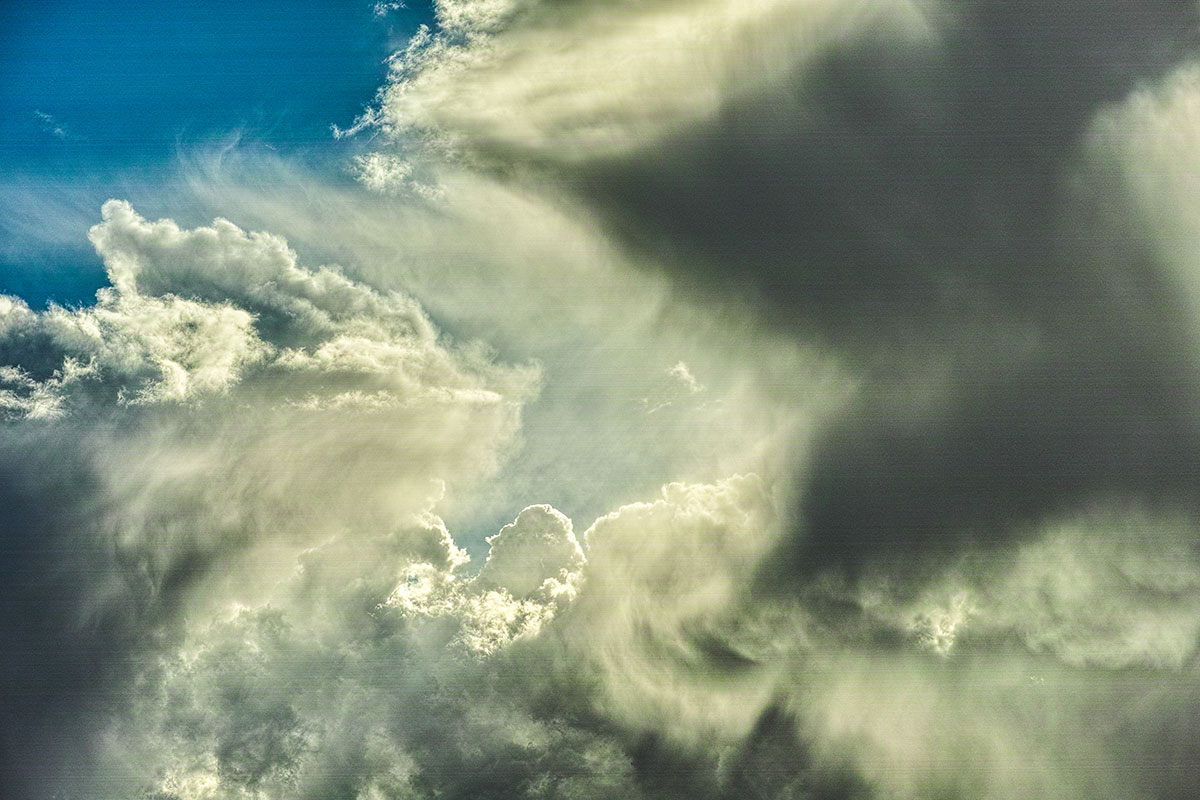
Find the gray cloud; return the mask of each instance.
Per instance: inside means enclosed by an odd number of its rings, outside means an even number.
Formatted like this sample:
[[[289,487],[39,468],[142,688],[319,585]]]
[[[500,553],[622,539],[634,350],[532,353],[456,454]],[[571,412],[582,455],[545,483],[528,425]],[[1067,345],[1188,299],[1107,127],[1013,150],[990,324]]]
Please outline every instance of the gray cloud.
[[[706,103],[683,114],[655,100],[670,70],[655,70],[635,98],[619,94],[630,82],[602,96],[621,105],[620,116],[595,111],[587,86],[553,69],[543,79],[574,102],[555,101],[549,121],[521,99],[528,70],[555,62],[523,48],[551,32],[573,34],[604,16],[597,8],[570,15],[533,10],[477,43],[431,45],[395,76],[380,107],[387,131],[411,124],[481,163],[571,188],[635,254],[676,278],[676,285],[718,303],[740,302],[800,339],[828,344],[865,382],[859,400],[822,433],[802,487],[795,553],[779,554],[803,570],[829,565],[858,570],[861,560],[935,553],[947,539],[990,541],[1033,526],[1040,519],[1115,493],[1190,505],[1197,447],[1195,365],[1190,313],[1175,300],[1177,279],[1154,253],[1097,228],[1093,211],[1097,150],[1084,146],[1092,117],[1146,81],[1158,80],[1195,51],[1199,27],[1192,4],[1097,2],[1052,10],[1039,3],[968,3],[915,5],[846,3],[802,9],[785,3],[757,10],[731,50],[704,50]],[[597,49],[612,47],[681,15],[700,27],[713,10],[654,3],[594,34]],[[618,121],[597,140],[575,134],[598,119]],[[483,123],[521,107],[520,129]],[[779,56],[747,70],[751,43]],[[650,60],[696,57],[683,44]],[[786,38],[804,30],[806,45]]]
[[[939,41],[901,48],[873,36],[839,50],[764,92],[727,104],[713,120],[648,147],[646,154],[584,168],[580,181],[630,241],[677,268],[682,276],[740,295],[778,323],[834,345],[868,378],[862,399],[823,436],[802,501],[798,566],[937,552],[948,538],[993,539],[1104,492],[1191,497],[1196,448],[1194,354],[1187,320],[1171,297],[1173,283],[1147,254],[1124,248],[1124,264],[1097,247],[1068,184],[1091,113],[1172,66],[1194,41],[1192,9],[1086,4],[1061,15],[1025,5],[967,4],[944,27]]]
[[[797,604],[791,634],[816,648],[849,646],[863,680],[809,676],[778,715],[806,733],[786,744],[817,774],[805,747],[852,766],[846,794],[878,788],[899,796],[1078,796],[1172,791],[1149,770],[1094,768],[1094,785],[1058,765],[1104,752],[1123,765],[1155,737],[1125,746],[1107,734],[1081,735],[1082,719],[1112,684],[1104,669],[1145,668],[1126,690],[1146,703],[1123,718],[1134,729],[1163,711],[1155,671],[1191,670],[1195,657],[1193,590],[1198,437],[1192,207],[1194,75],[1198,22],[1194,4],[1102,2],[1051,8],[1039,3],[757,4],[740,23],[731,5],[651,3],[610,13],[596,4],[525,5],[464,36],[432,35],[399,57],[374,119],[410,160],[428,156],[412,141],[535,193],[567,194],[621,246],[628,262],[669,279],[674,290],[709,308],[735,308],[802,345],[825,347],[859,383],[856,395],[795,454],[799,479],[774,550],[754,558],[756,592],[729,597],[735,622],[673,622],[678,638],[658,656],[671,670],[721,676],[707,701],[781,656],[748,633],[770,606]],[[1029,747],[1015,739],[1022,721],[987,723],[972,715],[997,697],[983,666],[952,667],[965,689],[937,689],[941,658],[1075,669],[1104,688],[1093,696],[1060,687],[1052,692],[1064,723]],[[690,768],[658,719],[644,752],[665,770]],[[907,692],[948,713],[955,701],[972,710],[941,735],[930,717],[897,698]],[[873,654],[902,675],[875,692]],[[611,62],[610,91],[599,90],[585,66]],[[692,48],[686,31],[718,29],[706,47]],[[970,776],[961,764],[972,747],[986,765]],[[1020,772],[1040,748],[1049,754],[1046,769]],[[657,710],[642,701],[631,717],[653,719]],[[1112,523],[1105,511],[1124,508],[1140,512]],[[887,718],[912,719],[911,739]],[[945,766],[941,777],[919,766],[925,758]],[[862,720],[839,729],[838,713]],[[1015,715],[1038,713],[1022,699]],[[677,677],[671,697],[688,697]],[[684,780],[672,790],[702,793]]]

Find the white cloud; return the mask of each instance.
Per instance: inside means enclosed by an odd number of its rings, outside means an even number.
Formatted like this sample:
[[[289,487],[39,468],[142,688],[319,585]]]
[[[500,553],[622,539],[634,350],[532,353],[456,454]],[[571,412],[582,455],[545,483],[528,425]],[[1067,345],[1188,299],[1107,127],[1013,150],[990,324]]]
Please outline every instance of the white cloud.
[[[406,5],[402,2],[393,1],[389,2],[376,2],[373,7],[373,14],[377,17],[386,17],[390,12],[398,10],[405,9]]]
[[[400,287],[418,297],[445,329],[485,338],[509,361],[539,363],[545,390],[524,412],[522,449],[493,483],[447,496],[469,512],[448,514],[455,527],[495,526],[497,509],[520,509],[532,501],[552,503],[585,526],[598,516],[671,480],[702,481],[737,472],[756,472],[781,492],[804,460],[791,448],[851,395],[853,385],[827,352],[771,331],[746,310],[726,309],[718,314],[695,298],[674,292],[667,277],[614,244],[595,220],[552,187],[537,190],[443,166],[435,169],[438,199],[372,195],[344,185],[310,188],[319,178],[273,156],[263,162],[243,156],[194,163],[188,171],[201,194],[196,202],[285,234],[297,249],[345,262],[347,273],[380,287]],[[705,390],[697,393],[670,369],[682,361]]]
[[[436,198],[440,196],[440,192],[436,186],[421,181],[417,176],[413,162],[392,154],[376,152],[354,156],[351,173],[367,188],[377,193],[389,195],[411,195],[415,197]]]
[[[753,572],[778,535],[775,505],[759,476],[747,474],[711,484],[674,483],[664,487],[659,501],[627,505],[597,520],[585,534],[587,560],[578,597],[561,620],[564,633],[584,665],[599,676],[604,692],[597,702],[612,717],[635,728],[649,725],[683,746],[696,747],[713,740],[731,742],[745,736],[770,697],[770,681],[753,669],[746,675],[724,675],[714,662],[752,660],[738,652],[738,637],[752,635],[736,619]]]
[[[239,381],[246,367],[263,361],[271,350],[253,331],[251,314],[227,305],[203,304],[173,296],[149,297],[102,289],[94,306],[72,310],[54,306],[44,313],[34,313],[18,298],[5,298],[1,309],[4,340],[0,345],[11,362],[10,374],[21,376],[27,398],[34,402],[26,412],[30,417],[58,415],[73,395],[77,396],[107,380],[119,402],[134,404],[190,400],[206,394],[221,394]],[[21,366],[34,363],[43,373],[50,368],[53,373],[34,378]],[[47,410],[46,402],[54,406],[53,414]]]
[[[169,220],[147,222],[124,203],[113,201],[91,234],[112,279],[92,306],[34,311],[17,298],[0,298],[0,408],[8,418],[2,458],[16,485],[58,497],[37,518],[46,538],[67,537],[74,543],[59,571],[88,574],[63,600],[81,624],[128,626],[128,636],[150,635],[170,621],[186,594],[189,613],[203,616],[237,603],[254,604],[288,582],[298,553],[308,552],[306,574],[337,574],[354,583],[376,555],[418,557],[440,569],[452,569],[467,560],[431,512],[451,488],[493,473],[516,438],[522,406],[537,392],[537,369],[500,365],[479,345],[453,347],[412,299],[396,292],[378,292],[329,268],[305,269],[280,237],[243,231],[225,220],[187,231]],[[48,471],[18,454],[30,448],[57,466]],[[79,476],[64,484],[60,472]]]
[[[626,506],[598,523],[587,534],[596,563],[586,565],[567,519],[549,506],[529,507],[492,539],[487,565],[476,579],[465,575],[444,527],[432,516],[398,539],[375,538],[365,552],[342,539],[300,553],[296,570],[254,605],[213,608],[210,614],[192,613],[179,639],[143,669],[138,700],[107,732],[107,752],[144,781],[178,797],[276,798],[324,791],[332,768],[356,797],[458,792],[478,763],[489,764],[488,781],[515,797],[541,797],[547,785],[571,786],[584,797],[634,794],[631,765],[617,738],[564,720],[543,720],[530,706],[581,660],[601,673],[607,694],[660,707],[680,690],[696,701],[706,693],[706,682],[688,674],[695,665],[662,657],[683,644],[694,621],[719,614],[760,543],[770,513],[757,478],[739,477],[714,485],[670,485],[658,502]],[[675,698],[678,734],[698,717],[757,714],[762,698],[747,706],[744,694],[704,708]],[[563,577],[584,569],[578,593],[541,575]],[[656,594],[652,584],[666,579],[666,591]],[[645,637],[644,624],[655,626],[651,640]]]
[[[550,506],[542,505],[525,508],[511,525],[507,525],[497,534],[486,539],[490,546],[489,555],[477,579],[481,585],[503,588],[516,597],[526,597],[538,591],[547,580],[565,583],[583,566],[583,553],[573,533],[571,521]]]
[[[1151,276],[1155,279],[1168,278],[1168,290],[1184,301],[1193,320],[1200,314],[1200,263],[1196,256],[1200,242],[1200,106],[1200,63],[1184,65],[1155,85],[1142,87],[1121,101],[1101,110],[1092,122],[1075,175],[1076,203],[1091,225],[1088,231],[1111,260],[1110,271],[1131,302],[1151,303],[1139,290],[1138,280],[1146,280],[1139,268],[1148,256],[1166,269]]]
[[[87,577],[73,596],[72,636],[119,634],[126,703],[94,741],[115,781],[183,798],[396,797],[667,797],[688,781],[732,796],[820,796],[823,777],[891,797],[1130,797],[1134,783],[1108,755],[1151,751],[1153,735],[1121,751],[1086,722],[1117,700],[1147,707],[1121,719],[1151,718],[1166,702],[1149,679],[1127,691],[1120,669],[1189,677],[1200,629],[1199,580],[1188,526],[1128,520],[1072,520],[1024,546],[951,565],[918,585],[871,575],[860,584],[820,578],[783,597],[760,597],[755,575],[791,528],[789,485],[807,465],[803,435],[855,390],[826,357],[739,314],[682,298],[553,187],[525,187],[428,163],[417,153],[365,153],[351,168],[374,195],[321,185],[296,200],[309,178],[274,164],[270,196],[194,174],[205,200],[274,219],[302,253],[324,246],[348,267],[304,267],[283,236],[248,231],[223,218],[191,230],[112,200],[91,235],[112,282],[89,308],[37,310],[0,296],[0,410],[10,421],[0,459],[17,492],[53,499],[29,523],[65,553],[64,574]],[[698,120],[876,24],[926,36],[919,4],[782,0],[564,4],[447,0],[435,4],[441,30],[416,37],[366,124],[427,133],[437,145],[483,157],[515,150],[540,162],[575,162],[621,154]],[[494,536],[478,576],[450,528],[470,534],[498,507],[523,510]],[[407,292],[418,292],[441,324],[493,339],[509,361],[541,360],[542,368],[504,366],[486,346],[453,343]],[[578,540],[570,518],[539,499],[607,510]],[[1190,137],[1173,88],[1168,141]],[[675,478],[654,501],[626,503],[665,473]],[[1115,137],[1127,119],[1118,111],[1099,135]],[[655,748],[678,760],[656,775]],[[771,770],[749,775],[759,746]],[[551,397],[530,407],[541,374]],[[1076,768],[1093,764],[1099,789]]]
[[[667,374],[678,381],[686,388],[689,393],[697,393],[703,391],[704,387],[699,383],[685,362],[679,361],[667,371]]]
[[[777,0],[632,3],[577,3],[564,10],[552,4],[511,0],[444,0],[436,4],[441,31],[418,35],[392,61],[392,78],[384,91],[378,123],[394,136],[415,129],[457,152],[513,151],[554,162],[572,162],[630,151],[687,123],[711,117],[733,96],[779,79],[840,40],[883,25],[900,37],[920,39],[931,35],[922,6],[909,0],[881,3],[868,0]]]
[[[61,140],[65,140],[71,137],[70,129],[59,121],[52,115],[35,109],[34,114],[41,123],[43,131]]]
[[[303,269],[282,238],[264,233],[247,233],[225,220],[187,232],[168,219],[148,223],[124,202],[111,201],[104,206],[104,221],[90,233],[113,285],[100,291],[94,306],[33,312],[20,298],[0,297],[0,347],[9,369],[8,406],[19,409],[21,395],[53,395],[56,407],[88,397],[84,390],[111,390],[120,402],[136,404],[186,401],[239,389],[239,395],[276,405],[290,402],[318,409],[322,398],[342,408],[358,398],[368,407],[459,404],[478,408],[515,406],[529,396],[535,375],[529,370],[497,368],[479,348],[451,351],[443,347],[437,331],[415,301],[396,292],[381,293],[349,279],[333,268]]]

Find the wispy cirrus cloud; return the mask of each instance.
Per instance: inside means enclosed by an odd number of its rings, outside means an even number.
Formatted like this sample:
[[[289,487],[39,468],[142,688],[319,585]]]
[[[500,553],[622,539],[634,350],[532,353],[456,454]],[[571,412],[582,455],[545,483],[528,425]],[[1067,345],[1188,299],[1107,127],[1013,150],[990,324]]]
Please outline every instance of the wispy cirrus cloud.
[[[39,110],[35,110],[34,115],[41,123],[43,131],[61,140],[66,140],[72,136],[68,127],[57,120],[53,115]]]

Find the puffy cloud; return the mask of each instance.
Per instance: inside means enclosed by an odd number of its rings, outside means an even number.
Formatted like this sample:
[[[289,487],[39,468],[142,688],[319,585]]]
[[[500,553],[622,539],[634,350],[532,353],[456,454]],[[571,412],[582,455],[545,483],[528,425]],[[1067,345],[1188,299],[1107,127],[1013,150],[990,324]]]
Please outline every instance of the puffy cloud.
[[[86,396],[88,389],[114,391],[119,402],[135,404],[168,401],[187,401],[206,394],[220,394],[239,382],[244,368],[263,360],[269,349],[254,333],[250,313],[225,305],[207,305],[175,297],[149,298],[102,289],[94,306],[73,311],[55,307],[42,314],[35,314],[18,298],[4,298],[4,354],[11,363],[5,370],[11,387],[5,393],[9,410],[44,418],[61,414],[74,392]],[[112,381],[104,388],[102,376]]]
[[[189,617],[179,636],[143,659],[135,680],[138,695],[104,728],[102,754],[131,785],[181,800],[200,798],[475,796],[486,788],[507,797],[673,797],[677,779],[657,772],[674,761],[718,776],[710,734],[719,733],[721,748],[737,747],[767,703],[762,682],[719,701],[721,660],[706,668],[718,638],[702,629],[719,623],[752,561],[769,543],[773,507],[758,477],[745,475],[710,485],[669,484],[658,501],[623,506],[589,528],[587,563],[564,516],[548,506],[530,506],[491,540],[492,552],[479,576],[468,575],[437,519],[429,517],[403,536],[374,537],[366,554],[340,539],[296,555],[297,568],[255,605],[222,605]],[[741,767],[720,792],[761,785]],[[666,730],[669,738],[647,750],[646,735]],[[544,575],[571,577],[573,589],[566,585]]]
[[[296,248],[341,261],[370,284],[413,292],[444,329],[488,340],[510,361],[537,361],[543,374],[542,393],[525,409],[521,448],[490,485],[447,496],[475,510],[447,514],[453,528],[490,531],[504,520],[496,512],[547,501],[583,524],[672,480],[709,481],[715,476],[752,471],[777,484],[796,466],[790,447],[843,404],[854,386],[828,353],[767,329],[756,315],[713,309],[706,299],[674,290],[663,275],[636,269],[636,263],[567,197],[459,170],[439,168],[439,198],[375,197],[342,185],[314,194],[306,188],[319,177],[279,161],[255,162],[242,157],[194,164],[193,178],[204,190],[203,203],[287,235]],[[685,379],[670,371],[682,361],[705,390],[693,393]],[[262,185],[291,188],[262,192]]]
[[[256,316],[256,324],[263,336],[280,346],[304,347],[343,336],[358,336],[380,340],[392,337],[426,343],[437,336],[415,301],[396,292],[383,294],[347,278],[334,268],[304,269],[297,265],[297,257],[281,237],[261,232],[247,233],[227,220],[217,219],[212,226],[186,231],[170,220],[148,221],[140,217],[127,202],[110,201],[102,208],[103,222],[91,229],[89,237],[106,264],[108,276],[117,292],[127,295],[161,296],[167,294],[196,298],[210,303],[231,302]]]
[[[400,195],[410,194],[417,197],[438,198],[439,192],[436,186],[421,182],[417,176],[417,170],[413,162],[395,155],[379,152],[371,152],[354,157],[352,172],[357,179],[370,190],[383,194]]]
[[[799,573],[833,567],[856,572],[866,561],[917,560],[952,554],[971,537],[1001,540],[1111,493],[1175,498],[1191,491],[1177,479],[1196,468],[1194,346],[1170,295],[1172,279],[1142,254],[1091,246],[1103,228],[1080,219],[1080,201],[1065,180],[1076,170],[1093,114],[1140,84],[1170,72],[1198,43],[1196,8],[1168,2],[1132,7],[1120,2],[1083,3],[1065,16],[1033,4],[978,1],[954,4],[861,3],[764,3],[520,4],[481,25],[427,33],[397,57],[374,122],[396,135],[396,145],[412,157],[449,150],[532,193],[561,199],[633,254],[630,263],[669,274],[675,287],[725,308],[741,308],[777,333],[832,347],[840,365],[859,379],[858,396],[838,421],[819,426],[815,452],[799,468],[799,513],[775,561],[785,586]]]
[[[587,555],[580,593],[564,620],[565,635],[573,640],[582,660],[599,675],[605,692],[600,707],[630,727],[652,730],[676,743],[694,746],[712,736],[736,742],[748,733],[762,709],[770,686],[757,675],[752,681],[739,674],[754,671],[754,657],[741,651],[729,627],[740,628],[733,618],[756,566],[777,535],[775,506],[758,475],[733,477],[715,484],[669,484],[658,501],[629,505],[598,519],[586,533]]]
[[[528,578],[518,552],[551,557],[543,572],[582,568],[583,558],[566,518],[548,506],[529,507],[492,540],[493,552],[479,578],[461,573],[462,557],[437,519],[430,516],[403,537],[375,537],[366,557],[341,540],[304,551],[295,571],[256,606],[223,606],[210,616],[193,616],[176,645],[162,649],[138,674],[139,699],[109,724],[106,757],[119,760],[141,784],[160,796],[186,799],[336,795],[365,798],[401,796],[474,796],[484,785],[511,797],[538,797],[564,792],[590,797],[638,795],[630,762],[619,740],[599,727],[536,713],[526,690],[544,693],[552,679],[506,657],[522,643],[532,643],[573,595],[544,591],[535,597],[515,597],[492,578]]]
[[[921,598],[910,600],[885,581],[853,598],[818,585],[801,604],[747,601],[746,582],[780,530],[774,504],[755,475],[708,484],[669,484],[657,501],[627,505],[598,520],[586,533],[586,562],[566,547],[570,521],[548,506],[530,507],[494,538],[488,563],[503,566],[519,543],[534,557],[556,551],[578,574],[574,590],[518,597],[462,570],[460,561],[383,544],[348,569],[342,545],[305,551],[299,569],[263,603],[192,618],[184,637],[141,670],[139,700],[108,728],[106,754],[129,766],[143,784],[172,797],[391,796],[475,796],[484,786],[508,796],[738,797],[750,792],[776,797],[805,790],[812,797],[1026,797],[1032,792],[1064,797],[1124,797],[1138,785],[1171,785],[1137,762],[1159,745],[1151,724],[1170,704],[1191,701],[1126,672],[1133,663],[1184,670],[1187,660],[1131,640],[1170,605],[1179,621],[1193,616],[1173,601],[1195,589],[1195,562],[1164,543],[1158,560],[1147,560],[1144,538],[1148,518],[1112,517],[1109,540],[1088,540],[1100,520],[1058,526],[1006,559],[984,558],[971,573],[950,571]],[[1102,709],[1120,715],[1127,732],[1087,723]],[[423,537],[445,542],[444,529],[427,517]],[[1073,731],[1030,724],[1050,712]],[[1072,767],[1081,759],[1100,759],[1088,778]],[[849,620],[847,601],[857,603],[866,626]],[[1026,649],[995,648],[1016,633]],[[1130,582],[1119,599],[1112,580]]]
[[[152,223],[141,218],[126,202],[110,201],[103,207],[104,220],[90,235],[107,268],[112,287],[100,290],[95,305],[70,311],[56,306],[37,314],[18,298],[3,297],[0,352],[8,363],[6,405],[19,410],[24,396],[29,413],[44,416],[52,412],[31,398],[52,395],[57,407],[72,399],[67,388],[114,392],[119,403],[143,403],[192,400],[202,396],[227,394],[232,387],[306,405],[445,405],[504,406],[506,393],[518,400],[528,392],[532,374],[492,367],[481,352],[452,353],[439,345],[437,332],[415,301],[397,293],[380,293],[329,268],[303,270],[282,238],[263,233],[247,233],[221,218],[211,227],[185,231],[168,219]]]
[[[1195,41],[1194,11],[1167,4],[1133,10],[1116,3],[1086,4],[1065,20],[1032,8],[973,2],[924,12],[919,36],[891,36],[856,27],[873,13],[887,16],[899,7],[804,6],[782,3],[769,12],[739,4],[644,4],[631,13],[588,7],[573,13],[528,12],[485,40],[440,56],[405,56],[383,106],[463,148],[539,184],[540,169],[569,190],[621,241],[674,277],[677,285],[714,287],[722,302],[740,299],[781,329],[836,346],[844,363],[862,376],[862,392],[839,423],[824,426],[797,492],[805,498],[793,541],[778,559],[804,569],[944,551],[935,542],[976,534],[997,539],[1105,491],[1169,494],[1185,491],[1173,478],[1193,469],[1196,440],[1189,375],[1193,357],[1175,349],[1187,322],[1173,314],[1158,271],[1121,269],[1088,247],[1059,185],[1096,108],[1167,69]],[[810,49],[783,44],[784,57],[737,78],[736,60],[771,48],[732,46],[731,67],[720,46],[691,48],[682,34],[641,51],[648,60],[711,58],[716,67],[680,70],[712,100],[679,114],[671,103],[695,97],[686,89],[655,94],[674,72],[633,58],[599,59],[583,48],[563,49],[561,57],[591,64],[628,63],[647,78],[623,80],[606,69],[601,87],[562,69],[537,72],[563,82],[560,93],[546,92],[552,115],[519,93],[538,80],[522,80],[524,63],[541,64],[543,50],[525,45],[548,32],[585,31],[597,49],[683,19],[696,31],[738,31],[737,25],[711,25],[715,17],[743,12],[763,27],[748,35],[758,44],[813,30]],[[445,91],[423,90],[442,64],[456,76]],[[1130,47],[1149,54],[1125,73],[1113,67]],[[594,114],[593,93],[615,103],[621,112]],[[512,118],[475,127],[480,107]],[[1067,94],[1060,78],[1065,68],[1077,85]],[[478,76],[479,106],[467,105]],[[462,65],[468,51],[485,66]],[[1034,490],[1020,475],[1039,473]],[[509,136],[505,124],[531,126]],[[729,66],[727,83],[711,77]],[[998,430],[997,419],[1023,421]],[[512,83],[516,100],[497,90]]]
[[[482,585],[500,587],[517,597],[525,597],[538,591],[546,581],[565,579],[578,571],[583,563],[583,554],[572,529],[571,521],[550,506],[541,505],[525,508],[513,523],[502,528],[500,532],[487,540],[490,545],[488,557],[477,579]]]
[[[467,561],[430,510],[451,486],[488,475],[516,435],[521,407],[537,391],[536,369],[502,366],[481,346],[451,347],[412,298],[353,282],[332,268],[304,269],[280,237],[245,232],[225,220],[189,231],[168,220],[147,222],[126,203],[112,201],[91,235],[112,280],[91,306],[37,312],[13,297],[1,303],[2,404],[9,418],[0,443],[0,468],[5,474],[6,613],[5,702],[11,710],[11,752],[45,751],[33,773],[13,778],[18,785],[39,786],[70,761],[87,775],[97,750],[86,708],[128,688],[139,658],[172,638],[182,617],[215,614],[235,603],[258,604],[289,582],[301,551],[300,575],[317,587],[337,576],[355,584],[366,579],[373,558],[413,558],[448,570]],[[241,753],[235,739],[224,769],[264,782],[304,739],[281,728],[259,755]],[[52,745],[60,714],[74,721],[80,740]],[[43,691],[57,698],[46,708],[36,701]],[[37,609],[38,626],[17,609]]]

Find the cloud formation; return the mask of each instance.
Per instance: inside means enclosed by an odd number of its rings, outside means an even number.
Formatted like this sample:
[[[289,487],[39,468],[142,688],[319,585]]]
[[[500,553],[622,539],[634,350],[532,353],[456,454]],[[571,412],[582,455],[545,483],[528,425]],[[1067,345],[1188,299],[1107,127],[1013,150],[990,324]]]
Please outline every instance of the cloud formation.
[[[859,569],[864,559],[935,554],[945,540],[1001,539],[1103,496],[1129,494],[1189,502],[1197,449],[1195,363],[1188,317],[1171,298],[1179,279],[1150,252],[1098,249],[1088,181],[1103,154],[1086,145],[1092,118],[1144,83],[1168,75],[1197,46],[1197,13],[1189,4],[1086,3],[1060,14],[1033,3],[845,4],[643,4],[628,13],[586,3],[568,13],[531,3],[457,37],[449,29],[400,58],[375,120],[385,132],[426,131],[432,145],[530,182],[564,186],[644,263],[671,274],[676,286],[716,303],[741,304],[798,339],[828,345],[865,386],[840,422],[825,427],[803,484],[795,553],[779,555],[794,565]],[[588,78],[552,66],[558,58],[610,64],[577,48],[537,48],[529,42],[577,34],[601,50],[636,37],[644,59],[697,59],[679,72],[633,59],[611,58],[650,77],[623,81],[605,73],[603,98],[620,105],[620,114],[596,110]],[[690,47],[682,34],[652,47],[653,33],[677,23],[689,31],[738,31],[733,46]],[[709,99],[684,114],[657,96],[690,97],[667,79],[678,74]],[[713,24],[715,14],[746,14],[752,25]],[[619,127],[588,138],[598,119]]]
[[[482,347],[450,348],[414,301],[396,293],[379,293],[328,268],[304,270],[280,237],[246,233],[226,221],[187,231],[168,220],[148,223],[126,203],[112,201],[91,234],[112,281],[89,307],[34,312],[16,298],[4,298],[4,438],[6,575],[6,704],[15,723],[5,728],[10,753],[35,752],[62,722],[44,704],[77,714],[124,687],[140,653],[170,634],[179,613],[202,613],[211,599],[254,601],[291,570],[284,554],[364,531],[377,532],[396,552],[417,554],[442,567],[465,560],[440,524],[425,517],[448,485],[489,473],[515,437],[521,407],[537,390],[536,370],[498,365]],[[86,763],[87,748],[49,748],[64,759]],[[41,760],[32,768],[47,777],[63,765]],[[84,741],[94,731],[83,717],[73,723]],[[69,685],[83,700],[62,695]]]
[[[181,798],[307,796],[386,797],[412,795],[539,797],[561,793],[591,797],[645,796],[637,760],[628,750],[629,734],[587,710],[620,703],[630,715],[643,703],[663,704],[677,735],[700,743],[690,709],[656,680],[674,674],[673,658],[696,661],[675,639],[680,618],[705,618],[720,607],[712,589],[739,577],[710,556],[711,549],[745,550],[769,508],[758,480],[748,476],[717,485],[672,485],[658,502],[625,507],[602,519],[584,535],[595,562],[586,564],[566,517],[546,506],[529,507],[495,537],[487,564],[476,577],[464,572],[451,544],[417,553],[397,547],[398,536],[333,542],[300,552],[291,576],[275,585],[269,600],[186,622],[172,647],[145,661],[134,680],[138,698],[109,724],[102,757],[153,796]],[[662,551],[639,560],[642,576],[633,587],[611,583],[609,558],[628,559],[626,538],[635,535],[661,542]],[[697,574],[686,554],[700,556],[707,569]],[[578,682],[584,673],[596,675],[596,687]],[[723,714],[755,714],[726,704]],[[656,625],[656,636],[647,640],[642,624]],[[520,575],[503,574],[508,566],[520,566]],[[528,557],[516,565],[515,547]]]
[[[190,229],[110,200],[90,236],[109,278],[90,306],[36,310],[17,297],[0,297],[0,491],[5,571],[0,587],[2,777],[18,796],[201,798],[701,798],[1162,798],[1186,796],[1196,784],[1200,611],[1195,224],[1198,17],[1193,3],[1099,1],[1051,9],[1037,2],[438,0],[434,24],[394,56],[376,105],[339,138],[372,130],[344,167],[361,183],[264,194],[199,169],[189,173],[196,196],[274,222],[289,236],[247,231],[224,218]],[[265,158],[247,180],[297,187],[313,177]],[[303,267],[298,251],[347,255],[346,267]]]
[[[740,309],[799,344],[824,346],[858,382],[854,398],[818,424],[810,446],[794,450],[798,483],[784,510],[784,530],[752,581],[757,603],[800,603],[812,631],[863,647],[918,647],[936,659],[1005,651],[1014,640],[1033,659],[1047,655],[1073,667],[1192,669],[1195,649],[1190,571],[1194,562],[1197,371],[1190,257],[1192,73],[1200,29],[1193,4],[1094,2],[1051,11],[1035,3],[966,2],[917,4],[640,4],[636,7],[515,5],[475,26],[428,34],[399,57],[372,119],[409,158],[426,153],[412,141],[532,191],[570,198],[642,269],[667,276],[674,290],[712,308]],[[997,778],[979,785],[911,776],[898,795],[1001,796],[1020,790],[1068,796],[1085,790],[1056,773],[1023,784],[998,777],[1012,766],[996,749]],[[686,31],[706,31],[708,47],[692,47]],[[548,44],[577,36],[587,45],[558,49]]]

